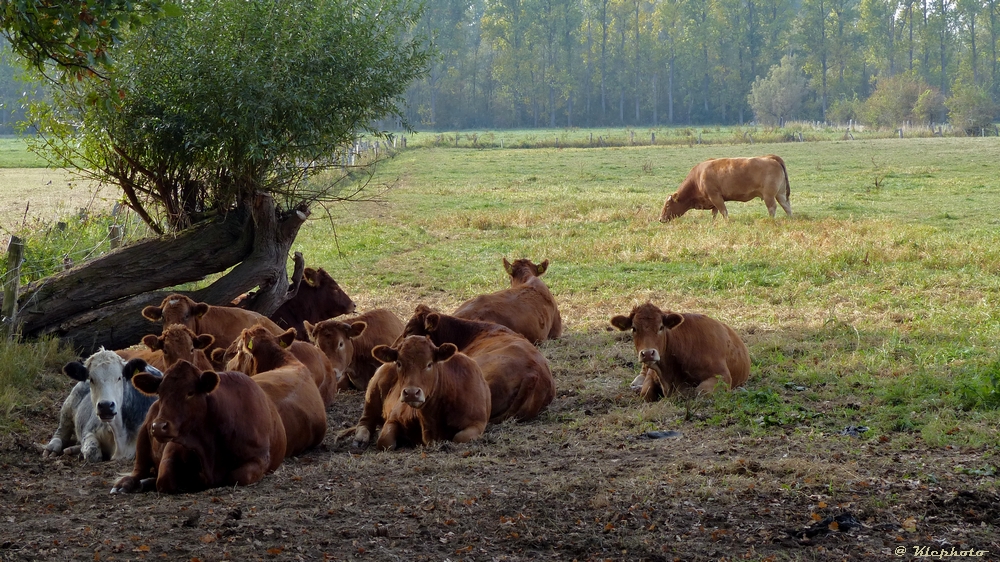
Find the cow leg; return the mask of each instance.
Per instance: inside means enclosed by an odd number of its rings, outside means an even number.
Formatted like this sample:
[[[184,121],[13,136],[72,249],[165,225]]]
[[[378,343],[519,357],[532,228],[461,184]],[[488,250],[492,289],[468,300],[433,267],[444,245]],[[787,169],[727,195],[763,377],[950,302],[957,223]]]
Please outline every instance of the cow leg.
[[[118,480],[111,490],[111,494],[124,493],[132,493],[146,491],[150,488],[145,482],[151,474],[155,474],[156,463],[153,457],[151,441],[149,435],[148,428],[144,423],[137,437],[135,459],[132,474]]]
[[[189,449],[170,441],[163,448],[156,479],[156,490],[160,493],[175,493],[200,491],[218,484],[208,481],[210,471],[204,470],[201,464],[201,459]]]
[[[709,198],[714,207],[713,212],[713,218],[714,220],[715,212],[717,211],[722,214],[724,219],[728,219],[728,211],[724,201],[721,196],[716,195]]]
[[[719,375],[706,379],[696,387],[696,394],[699,395],[711,394],[717,389],[721,388],[728,389],[730,385],[727,382],[728,374],[726,375]]]
[[[82,439],[80,454],[87,462],[96,463],[103,461],[103,455],[100,442],[94,433],[87,433],[83,440]]]
[[[792,212],[790,203],[783,190],[778,192],[777,198],[777,202],[780,204],[787,216],[792,217]]]
[[[49,443],[42,448],[42,454],[44,458],[52,457],[63,453],[65,446],[74,443],[74,426],[75,402],[79,402],[78,393],[75,386],[70,395],[64,402],[60,411],[59,424]]]
[[[383,427],[376,443],[377,447],[382,450],[392,450],[396,448],[397,444],[397,435],[401,428],[399,423],[395,421],[388,421]]]
[[[647,370],[645,379],[642,385],[640,396],[645,402],[654,402],[660,399],[664,394],[663,388],[660,386],[659,378],[651,372]]]
[[[465,443],[473,440],[481,436],[485,428],[485,423],[481,424],[475,424],[462,430],[455,435],[452,441],[456,443]]]
[[[777,205],[775,201],[774,197],[768,196],[764,196],[763,199],[767,208],[769,214],[771,218],[775,217]]]
[[[262,479],[268,468],[270,463],[270,458],[258,458],[250,461],[232,471],[231,476],[232,480],[238,485],[249,485]]]

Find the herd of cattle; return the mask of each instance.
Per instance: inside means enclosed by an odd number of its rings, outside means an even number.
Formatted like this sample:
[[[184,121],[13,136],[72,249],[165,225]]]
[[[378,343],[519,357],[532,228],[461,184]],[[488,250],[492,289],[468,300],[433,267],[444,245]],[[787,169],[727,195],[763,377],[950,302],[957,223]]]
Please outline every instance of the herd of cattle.
[[[555,384],[548,362],[535,345],[561,336],[563,324],[554,298],[541,278],[549,263],[503,259],[511,287],[464,302],[450,316],[420,304],[406,323],[389,310],[374,309],[340,321],[337,317],[356,312],[354,303],[324,270],[306,269],[300,291],[269,318],[236,306],[212,306],[175,293],[140,313],[152,322],[163,322],[161,335],[148,334],[139,346],[117,351],[100,350],[84,361],[66,364],[63,372],[77,382],[62,406],[57,429],[42,455],[77,454],[92,462],[135,458],[133,472],[115,483],[112,494],[154,490],[171,493],[253,483],[280,466],[283,460],[321,444],[327,433],[326,409],[343,389],[364,391],[363,413],[356,426],[342,433],[361,448],[374,443],[383,450],[447,440],[465,442],[478,438],[489,423],[535,418],[555,397]],[[701,314],[669,312],[647,303],[611,319],[612,326],[631,333],[642,370],[631,385],[648,402],[688,388],[701,393],[740,386],[749,378],[749,351],[731,327]],[[757,159],[720,159],[698,165],[666,203],[660,220],[668,220],[693,207],[727,211],[716,199],[741,200],[730,184],[742,183],[764,198],[773,217],[775,198],[790,215],[785,165],[776,155]],[[764,179],[748,181],[746,174],[757,174]]]

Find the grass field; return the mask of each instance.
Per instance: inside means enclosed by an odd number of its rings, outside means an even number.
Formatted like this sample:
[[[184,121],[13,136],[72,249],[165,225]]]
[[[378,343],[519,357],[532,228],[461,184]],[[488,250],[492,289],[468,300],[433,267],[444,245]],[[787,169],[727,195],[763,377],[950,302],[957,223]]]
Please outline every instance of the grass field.
[[[1000,551],[995,527],[997,454],[1000,441],[1000,228],[1000,138],[865,139],[798,143],[513,150],[412,146],[381,165],[369,188],[388,187],[382,203],[344,204],[316,210],[294,244],[310,265],[327,268],[362,309],[386,306],[405,318],[419,302],[450,311],[467,298],[506,286],[501,257],[551,260],[545,279],[561,308],[565,337],[542,345],[557,381],[557,399],[537,422],[495,426],[478,445],[430,448],[420,454],[352,454],[334,443],[265,481],[287,487],[288,470],[324,495],[320,513],[372,553],[406,557],[406,547],[360,527],[386,525],[405,536],[431,537],[413,559],[440,559],[465,553],[465,542],[511,559],[578,558],[715,560],[740,552],[748,560],[821,560],[889,555],[894,545],[958,544]],[[642,405],[627,389],[637,370],[629,337],[611,329],[607,320],[646,300],[677,311],[706,313],[733,326],[748,345],[753,365],[745,391]],[[788,164],[794,217],[768,218],[762,201],[729,204],[729,221],[695,210],[667,225],[657,222],[660,206],[693,165],[709,157],[779,154]],[[867,526],[862,535],[823,544],[768,539],[801,518],[801,527],[828,515],[851,512]],[[422,476],[416,493],[338,492],[329,474],[357,473],[382,482],[404,473]],[[39,439],[22,421],[50,416],[53,428],[57,405],[32,401],[57,376],[43,373],[9,412],[6,425]],[[682,446],[647,447],[633,437],[651,429],[676,429],[686,434]],[[218,511],[272,492],[263,486],[225,493]],[[351,423],[355,405],[331,415],[331,428]],[[471,507],[444,512],[445,496]],[[869,428],[857,438],[839,436],[849,426]],[[484,492],[487,487],[509,494],[504,502]],[[147,498],[141,509],[166,509]],[[436,498],[429,507],[413,494]]]

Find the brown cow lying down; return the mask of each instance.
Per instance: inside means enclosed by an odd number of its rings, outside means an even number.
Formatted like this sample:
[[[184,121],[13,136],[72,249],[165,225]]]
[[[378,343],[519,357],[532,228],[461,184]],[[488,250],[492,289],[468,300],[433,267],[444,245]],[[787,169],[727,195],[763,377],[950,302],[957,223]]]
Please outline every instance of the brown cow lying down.
[[[137,373],[132,382],[141,392],[159,397],[150,408],[138,437],[133,472],[115,483],[111,493],[126,493],[155,490],[165,493],[195,492],[214,487],[252,484],[280,466],[285,454],[285,432],[275,406],[251,378],[242,373],[202,371],[187,361],[181,361],[167,370],[162,379],[147,373]]]
[[[355,444],[361,446],[367,445],[378,424],[385,421],[376,443],[380,449],[389,450],[402,445],[430,444],[435,441],[446,440],[462,443],[481,437],[490,416],[490,390],[476,362],[458,351],[452,343],[437,347],[426,336],[409,336],[396,347],[381,345],[373,349],[373,355],[385,364],[376,373],[367,389],[363,415],[355,432]]]
[[[766,205],[770,216],[775,218],[776,206],[775,201],[780,204],[788,216],[793,216],[789,200],[790,186],[784,161],[776,155],[768,155],[763,157],[710,159],[693,167],[676,192],[667,198],[661,211],[660,222],[667,222],[682,215],[690,209],[712,210],[713,220],[718,212],[728,219],[725,201],[735,201],[746,202],[758,197],[762,198]]]
[[[437,313],[423,305],[418,305],[413,316],[407,323],[403,335],[421,335],[429,337],[435,345],[453,344],[462,352],[477,362],[490,389],[491,401],[491,423],[499,423],[509,418],[528,420],[538,415],[554,398],[555,386],[547,360],[536,348],[522,336],[505,327],[492,323],[465,320]]]
[[[403,322],[391,311],[384,309],[376,309],[342,321],[333,319],[325,320],[314,325],[307,321],[304,324],[310,339],[329,359],[332,364],[341,390],[352,388],[365,391],[370,380],[381,364],[371,354],[371,350],[378,345],[392,345],[403,332]]]
[[[294,456],[321,443],[325,437],[327,426],[325,406],[312,372],[287,349],[295,340],[295,331],[291,328],[277,338],[264,327],[256,326],[242,332],[235,358],[230,362],[229,367],[237,366],[237,370],[250,375],[277,407],[286,435],[286,457]]]
[[[143,337],[143,344],[151,350],[161,354],[161,361],[164,365],[164,369],[182,360],[190,362],[200,369],[205,370],[212,370],[213,366],[205,354],[205,350],[211,347],[215,337],[210,334],[197,335],[184,325],[172,324],[164,328],[163,333],[159,336],[151,334]],[[152,366],[157,367],[155,363],[149,362]]]
[[[255,312],[234,307],[214,306],[204,303],[197,303],[187,296],[179,294],[173,294],[166,297],[159,307],[147,306],[142,311],[142,315],[150,321],[162,321],[164,327],[174,324],[180,324],[186,326],[196,334],[210,334],[215,337],[213,344],[205,353],[212,358],[211,350],[218,348],[226,348],[239,336],[243,329],[260,324],[276,335],[280,334],[284,331],[266,317]]]
[[[743,385],[749,376],[750,362],[748,350],[736,332],[725,324],[700,314],[664,312],[650,302],[633,309],[629,316],[614,316],[610,323],[621,331],[632,330],[634,343],[643,372],[633,383],[633,387],[643,378],[640,394],[645,401],[653,401],[682,389],[694,387],[697,393],[712,393],[720,384],[730,389]]]
[[[457,318],[480,321],[491,322],[505,326],[522,335],[533,343],[560,337],[562,329],[561,317],[552,294],[540,277],[547,269],[548,259],[537,265],[527,259],[517,259],[512,265],[504,257],[503,265],[511,280],[511,287],[494,293],[478,296],[462,304],[453,314]]]
[[[282,328],[296,328],[297,340],[308,341],[303,321],[316,322],[346,314],[353,313],[356,309],[356,305],[333,278],[323,269],[304,268],[302,281],[295,295],[280,306],[269,318]],[[233,306],[244,307],[250,296],[248,292],[231,301]]]

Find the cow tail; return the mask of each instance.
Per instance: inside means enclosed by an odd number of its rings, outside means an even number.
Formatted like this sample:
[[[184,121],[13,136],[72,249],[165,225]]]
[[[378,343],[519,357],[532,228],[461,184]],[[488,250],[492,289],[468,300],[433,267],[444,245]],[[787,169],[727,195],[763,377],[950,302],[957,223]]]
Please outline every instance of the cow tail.
[[[782,158],[776,155],[769,155],[770,158],[776,161],[781,165],[783,172],[785,180],[786,190],[786,200],[790,200],[790,186],[789,179],[786,166]]]

